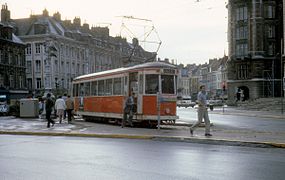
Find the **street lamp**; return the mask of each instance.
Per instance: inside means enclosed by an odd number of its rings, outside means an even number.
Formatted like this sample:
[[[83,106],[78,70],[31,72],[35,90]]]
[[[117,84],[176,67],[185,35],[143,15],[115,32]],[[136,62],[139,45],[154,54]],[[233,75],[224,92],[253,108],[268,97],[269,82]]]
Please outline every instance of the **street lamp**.
[[[280,82],[281,90],[280,94],[281,96],[281,112],[283,115],[284,111],[284,108],[283,101],[285,89],[285,79],[283,69],[283,58],[282,60],[283,54],[283,40],[281,37],[281,44],[280,59],[281,63],[280,65],[281,69],[280,74],[281,84]]]
[[[274,66],[274,62],[276,57],[275,56],[272,60],[272,96],[274,99],[274,92],[275,82],[274,77],[275,79],[274,72],[275,74],[274,69],[275,69]],[[278,54],[277,55],[278,57]]]

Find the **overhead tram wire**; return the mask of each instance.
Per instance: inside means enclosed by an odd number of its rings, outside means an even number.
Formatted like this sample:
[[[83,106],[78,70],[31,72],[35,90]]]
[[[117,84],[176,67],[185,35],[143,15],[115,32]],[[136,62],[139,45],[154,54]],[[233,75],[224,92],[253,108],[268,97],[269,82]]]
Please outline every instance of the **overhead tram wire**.
[[[116,16],[122,18],[122,23],[120,33],[121,38],[123,30],[125,30],[125,33],[132,39],[136,38],[138,41],[139,42],[156,44],[158,45],[157,49],[153,52],[155,52],[155,55],[150,58],[147,59],[143,62],[147,62],[151,59],[154,59],[162,43],[159,37],[158,33],[155,28],[151,20],[143,18],[138,18],[131,16]],[[127,27],[125,22],[126,20],[133,21],[143,21],[147,23],[151,23],[151,25],[144,24],[144,25],[137,24],[136,26],[140,26],[145,28],[144,29],[145,31],[146,27],[150,27],[148,31],[143,33],[141,36],[136,36],[135,33],[132,32],[130,28]],[[132,58],[139,43],[136,43],[132,49],[132,50],[127,60],[129,62],[135,62],[135,60],[132,60]],[[151,41],[147,40],[147,38],[149,38],[152,32],[154,32],[158,40],[156,42],[155,40]],[[143,38],[143,40],[140,39]]]

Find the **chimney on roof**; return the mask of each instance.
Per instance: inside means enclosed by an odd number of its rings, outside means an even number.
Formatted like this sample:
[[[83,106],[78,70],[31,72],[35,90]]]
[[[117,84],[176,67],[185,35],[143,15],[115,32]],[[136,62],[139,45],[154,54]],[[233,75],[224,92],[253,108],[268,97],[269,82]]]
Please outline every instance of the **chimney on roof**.
[[[91,31],[94,33],[95,37],[108,38],[109,36],[109,28],[107,27],[93,27],[92,26]]]
[[[139,42],[137,38],[133,38],[132,40],[132,44],[135,46],[139,45]]]
[[[64,25],[70,27],[72,25],[71,20],[64,20],[63,23]]]
[[[46,8],[43,10],[43,16],[44,16],[48,17],[49,15],[49,13]]]
[[[85,30],[89,30],[89,24],[88,23],[84,23],[83,26],[84,31]]]
[[[10,10],[9,12],[7,4],[3,5],[2,4],[1,15],[1,22],[8,22],[10,19]]]
[[[80,17],[75,17],[73,21],[73,23],[76,27],[80,27],[81,25],[81,21]]]
[[[57,13],[54,13],[53,17],[58,21],[61,21],[61,14],[59,12],[55,12]]]

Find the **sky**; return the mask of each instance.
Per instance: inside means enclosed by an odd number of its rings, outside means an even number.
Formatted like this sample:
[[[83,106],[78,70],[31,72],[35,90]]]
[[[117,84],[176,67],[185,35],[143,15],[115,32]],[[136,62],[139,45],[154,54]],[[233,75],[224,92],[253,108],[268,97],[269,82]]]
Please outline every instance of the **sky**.
[[[115,36],[120,35],[126,37],[127,39],[135,37],[139,39],[142,46],[147,50],[154,52],[158,50],[158,56],[162,59],[168,58],[170,60],[174,59],[179,64],[202,64],[213,58],[218,58],[223,57],[226,52],[227,55],[227,13],[226,4],[227,0],[197,0],[167,0],[82,0],[78,1],[72,0],[0,0],[1,5],[7,3],[12,19],[27,18],[32,14],[41,14],[45,7],[49,12],[50,17],[56,12],[60,12],[62,20],[72,20],[76,17],[80,17],[82,23],[87,23],[91,26],[108,26],[110,30],[110,35]],[[144,20],[122,18],[125,16],[130,16]],[[161,40],[161,46],[158,45]]]

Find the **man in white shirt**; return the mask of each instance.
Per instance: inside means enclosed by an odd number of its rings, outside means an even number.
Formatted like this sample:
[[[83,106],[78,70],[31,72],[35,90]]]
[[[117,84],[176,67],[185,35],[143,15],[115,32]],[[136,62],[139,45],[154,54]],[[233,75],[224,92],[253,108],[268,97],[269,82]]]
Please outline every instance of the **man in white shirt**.
[[[57,112],[57,114],[59,117],[59,121],[60,125],[62,123],[62,119],[64,114],[64,110],[66,109],[66,105],[64,99],[63,101],[62,96],[58,96],[60,97],[56,100],[55,104],[55,108]]]
[[[210,122],[208,114],[207,101],[207,95],[205,90],[205,86],[203,85],[201,86],[200,87],[200,92],[199,92],[197,97],[198,105],[198,121],[190,127],[190,134],[193,135],[194,129],[201,123],[203,118],[204,118],[205,122],[205,136],[212,136],[212,134],[210,134]]]

